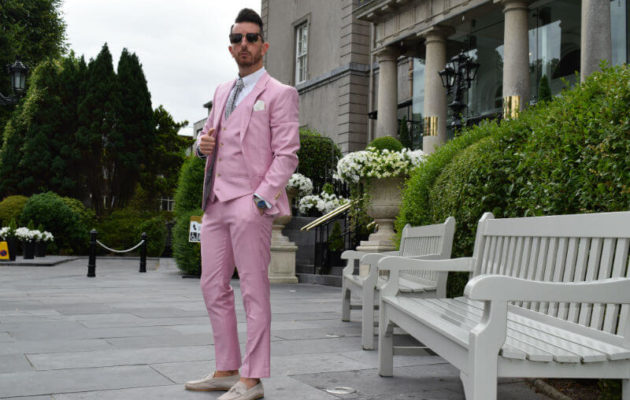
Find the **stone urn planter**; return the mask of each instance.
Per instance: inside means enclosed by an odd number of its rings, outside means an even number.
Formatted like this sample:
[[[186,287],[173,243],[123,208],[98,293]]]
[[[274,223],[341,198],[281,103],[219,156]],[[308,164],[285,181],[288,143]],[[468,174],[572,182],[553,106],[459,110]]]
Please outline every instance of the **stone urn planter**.
[[[372,179],[368,184],[369,203],[367,209],[367,214],[373,218],[378,226],[377,231],[371,234],[367,241],[362,241],[356,250],[362,251],[379,252],[395,250],[393,239],[395,234],[394,229],[394,223],[395,219],[398,214],[401,203],[401,192],[404,181],[402,177]]]

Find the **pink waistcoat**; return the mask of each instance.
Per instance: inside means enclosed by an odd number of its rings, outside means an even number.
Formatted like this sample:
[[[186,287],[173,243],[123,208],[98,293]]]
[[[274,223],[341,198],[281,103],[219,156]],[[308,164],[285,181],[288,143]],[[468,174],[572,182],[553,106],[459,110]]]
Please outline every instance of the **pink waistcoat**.
[[[214,201],[215,198],[222,202],[228,201],[243,196],[253,194],[241,146],[241,133],[240,131],[242,119],[240,114],[244,112],[244,107],[237,106],[226,121],[224,114],[223,114],[217,138],[217,152],[214,165],[214,180],[210,197],[210,201]]]

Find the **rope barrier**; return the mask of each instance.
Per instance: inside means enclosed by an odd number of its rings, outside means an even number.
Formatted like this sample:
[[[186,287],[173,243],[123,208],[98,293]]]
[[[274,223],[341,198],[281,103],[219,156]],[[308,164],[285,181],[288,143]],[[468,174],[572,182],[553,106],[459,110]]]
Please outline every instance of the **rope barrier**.
[[[125,253],[130,252],[136,249],[142,245],[142,244],[146,241],[142,240],[132,248],[125,250],[118,250],[110,248],[98,240],[96,240],[96,243],[100,245],[102,247],[111,252],[118,253]]]
[[[93,229],[90,233],[90,246],[88,262],[88,270],[87,277],[95,277],[96,261],[96,246],[97,244],[109,251],[115,253],[125,253],[130,252],[140,247],[140,263],[139,272],[146,273],[147,240],[147,235],[144,231],[141,236],[141,241],[132,248],[125,250],[118,250],[110,248],[98,240],[97,239],[97,231]]]

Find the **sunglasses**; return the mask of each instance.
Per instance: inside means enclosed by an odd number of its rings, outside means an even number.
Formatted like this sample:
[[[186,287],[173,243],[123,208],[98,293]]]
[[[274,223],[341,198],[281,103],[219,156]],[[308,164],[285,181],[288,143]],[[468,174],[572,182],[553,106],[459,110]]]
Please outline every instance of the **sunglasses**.
[[[247,42],[252,43],[256,43],[258,40],[259,36],[262,40],[262,35],[259,33],[246,33],[245,36]],[[236,33],[234,34],[230,34],[229,37],[230,42],[233,44],[241,43],[243,36],[244,35],[240,33]]]

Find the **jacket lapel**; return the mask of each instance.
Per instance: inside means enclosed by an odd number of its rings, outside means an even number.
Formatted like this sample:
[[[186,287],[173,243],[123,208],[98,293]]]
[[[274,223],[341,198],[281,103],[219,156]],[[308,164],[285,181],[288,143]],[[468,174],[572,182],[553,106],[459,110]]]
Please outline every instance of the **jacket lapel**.
[[[252,91],[242,102],[239,106],[243,106],[244,110],[243,111],[244,113],[240,131],[241,132],[240,139],[242,144],[244,136],[247,132],[247,128],[249,124],[253,110],[253,107],[258,98],[265,89],[270,77],[266,71],[260,78]]]

